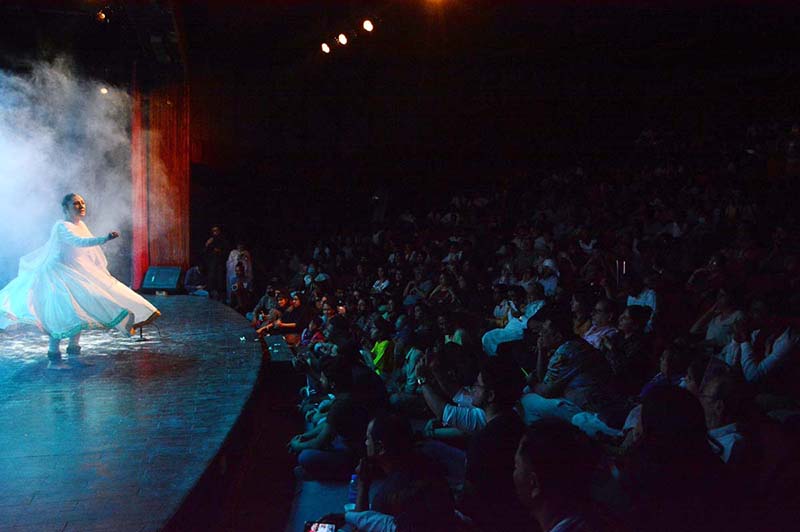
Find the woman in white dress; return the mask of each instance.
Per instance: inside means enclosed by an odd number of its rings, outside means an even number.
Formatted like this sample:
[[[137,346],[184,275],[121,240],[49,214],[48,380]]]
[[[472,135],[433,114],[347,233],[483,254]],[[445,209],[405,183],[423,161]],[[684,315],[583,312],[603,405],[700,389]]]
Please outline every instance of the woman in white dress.
[[[100,237],[94,237],[83,221],[86,215],[86,204],[81,196],[73,193],[64,197],[61,204],[66,219],[56,222],[46,245],[20,259],[18,276],[0,291],[0,329],[22,324],[34,325],[50,336],[48,356],[52,369],[66,369],[70,367],[61,360],[60,343],[62,339],[70,338],[66,353],[75,361],[80,354],[80,337],[83,329],[116,328],[128,335],[160,315],[159,311],[150,303],[114,278],[107,270],[107,260],[99,246],[119,236],[116,231]]]

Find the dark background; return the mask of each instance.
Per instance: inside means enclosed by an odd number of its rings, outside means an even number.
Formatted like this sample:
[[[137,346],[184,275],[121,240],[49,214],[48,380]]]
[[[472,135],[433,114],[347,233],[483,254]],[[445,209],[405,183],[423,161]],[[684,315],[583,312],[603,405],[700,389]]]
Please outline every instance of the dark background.
[[[798,9],[790,3],[738,2],[496,2],[477,0],[412,0],[367,2],[8,2],[0,5],[0,66],[24,72],[27,59],[72,54],[82,72],[126,87],[134,64],[145,87],[185,80],[191,96],[192,243],[197,252],[212,223],[222,223],[229,233],[263,249],[283,246],[304,236],[363,223],[369,217],[371,196],[390,196],[421,207],[460,191],[507,180],[520,182],[538,171],[577,163],[591,169],[612,164],[645,127],[673,130],[689,139],[709,138],[752,121],[797,117],[800,64],[797,35]],[[104,5],[112,9],[109,23],[98,23],[93,16]],[[351,37],[347,47],[334,46],[331,38],[343,30]],[[372,35],[359,29],[364,17],[376,22]],[[335,48],[329,56],[319,52],[323,40]],[[688,143],[702,151],[702,141]]]

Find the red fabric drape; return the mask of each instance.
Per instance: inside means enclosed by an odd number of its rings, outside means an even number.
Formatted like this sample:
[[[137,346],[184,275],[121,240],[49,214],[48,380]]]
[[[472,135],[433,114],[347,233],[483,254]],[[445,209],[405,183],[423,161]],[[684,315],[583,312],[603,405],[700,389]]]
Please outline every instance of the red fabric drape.
[[[154,265],[174,265],[187,268],[189,260],[189,139],[188,90],[185,83],[174,83],[154,89],[150,94],[149,103],[150,133],[148,162],[149,168],[148,217],[150,261]]]
[[[149,265],[189,267],[189,108],[188,88],[185,82],[174,82],[158,87],[142,95],[134,79],[133,90],[132,142],[133,216],[133,262],[134,288],[139,288]]]

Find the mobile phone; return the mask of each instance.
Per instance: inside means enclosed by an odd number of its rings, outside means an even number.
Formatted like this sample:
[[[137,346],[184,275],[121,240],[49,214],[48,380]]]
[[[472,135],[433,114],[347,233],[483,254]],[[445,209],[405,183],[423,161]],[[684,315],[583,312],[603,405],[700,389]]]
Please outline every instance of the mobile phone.
[[[336,525],[332,523],[318,522],[306,522],[304,526],[304,532],[336,532]]]

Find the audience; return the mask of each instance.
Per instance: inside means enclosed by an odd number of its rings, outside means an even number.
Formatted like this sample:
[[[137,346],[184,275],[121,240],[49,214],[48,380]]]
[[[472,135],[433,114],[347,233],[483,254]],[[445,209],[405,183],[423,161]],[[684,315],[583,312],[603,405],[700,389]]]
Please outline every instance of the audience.
[[[730,134],[723,143],[648,130],[613,162],[534,169],[521,173],[520,186],[499,183],[437,202],[397,205],[397,221],[388,213],[348,235],[331,226],[306,245],[277,255],[265,294],[252,309],[244,309],[231,283],[230,304],[248,315],[259,334],[281,334],[297,352],[297,369],[308,377],[302,405],[309,427],[290,442],[304,477],[347,479],[364,453],[389,477],[408,456],[404,431],[381,428],[384,420],[397,429],[399,417],[378,417],[386,409],[409,417],[422,453],[445,469],[454,492],[445,493],[425,479],[404,489],[402,510],[359,506],[391,530],[435,530],[466,525],[483,530],[600,530],[607,525],[598,504],[631,530],[733,530],[747,521],[736,508],[743,468],[757,476],[765,454],[758,446],[765,435],[793,446],[791,427],[800,418],[797,316],[800,312],[800,236],[792,207],[798,184],[780,171],[780,149],[790,133],[775,125]],[[217,225],[206,245],[204,268],[193,269],[185,282],[190,293],[204,288],[221,300],[225,256],[243,263],[238,279],[247,279],[253,259],[243,248],[231,251]],[[598,489],[595,464],[613,473]],[[702,142],[703,158],[688,145]],[[581,434],[599,441],[592,448]]]

